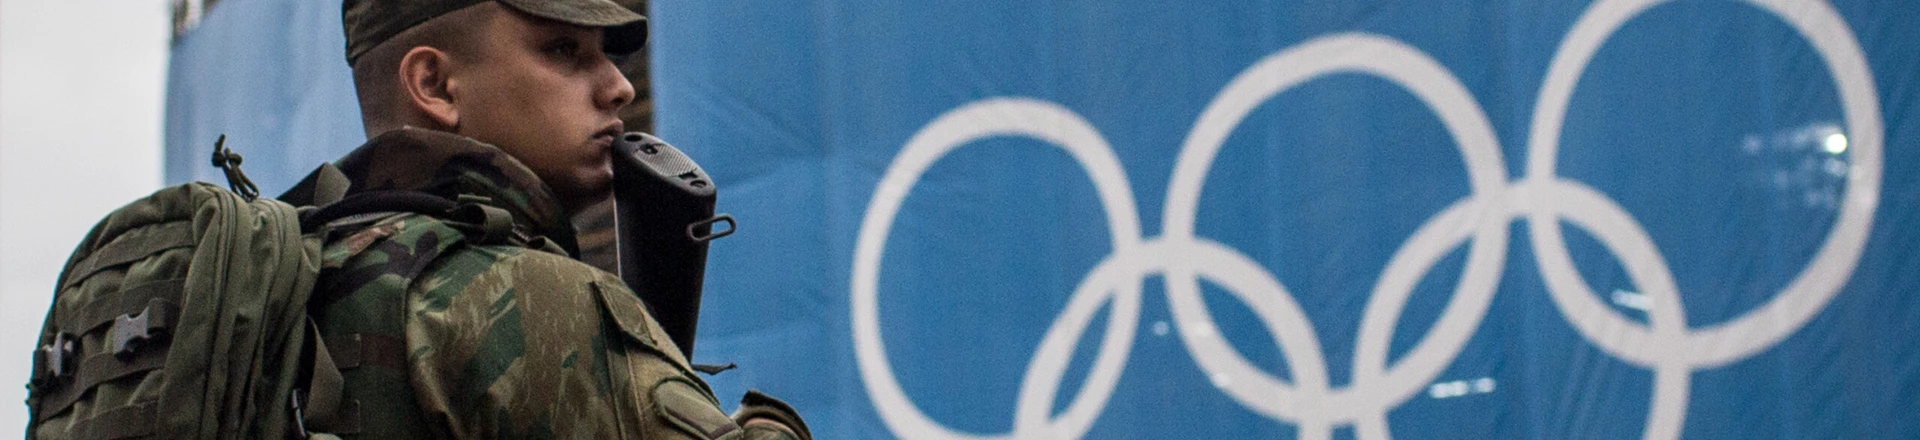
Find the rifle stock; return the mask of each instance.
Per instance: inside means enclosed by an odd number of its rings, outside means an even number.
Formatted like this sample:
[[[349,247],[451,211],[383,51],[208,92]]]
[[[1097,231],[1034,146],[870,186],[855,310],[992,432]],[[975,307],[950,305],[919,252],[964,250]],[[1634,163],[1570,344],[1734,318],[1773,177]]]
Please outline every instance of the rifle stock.
[[[682,152],[654,136],[638,132],[629,132],[615,140],[612,147],[619,276],[634,291],[685,356],[691,361],[698,318],[709,241],[733,233],[733,219],[726,214],[715,215],[716,187],[706,173]],[[726,223],[724,231],[715,232],[712,227],[721,222]]]

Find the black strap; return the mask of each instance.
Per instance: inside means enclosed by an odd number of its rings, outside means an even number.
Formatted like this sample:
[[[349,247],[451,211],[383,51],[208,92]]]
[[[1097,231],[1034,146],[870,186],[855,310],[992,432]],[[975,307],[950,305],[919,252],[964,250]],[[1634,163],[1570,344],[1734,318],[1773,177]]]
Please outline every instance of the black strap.
[[[458,207],[457,203],[425,192],[398,190],[375,190],[349,196],[337,202],[322,207],[301,219],[301,226],[303,233],[315,232],[321,227],[334,221],[357,215],[381,212],[403,212],[433,215],[444,215]]]
[[[165,250],[190,246],[194,245],[193,223],[187,221],[178,221],[142,228],[124,234],[100,248],[75,265],[68,278],[62,281],[62,286],[68,286],[91,275],[98,270],[140,260]]]
[[[451,225],[474,234],[474,241],[480,243],[506,243],[510,238],[531,239],[516,234],[515,222],[511,213],[505,209],[492,205],[493,200],[486,197],[464,194],[455,202],[426,192],[403,190],[377,190],[353,195],[304,215],[301,221],[303,233],[315,232],[333,222],[364,214],[401,212],[427,215],[447,220]]]

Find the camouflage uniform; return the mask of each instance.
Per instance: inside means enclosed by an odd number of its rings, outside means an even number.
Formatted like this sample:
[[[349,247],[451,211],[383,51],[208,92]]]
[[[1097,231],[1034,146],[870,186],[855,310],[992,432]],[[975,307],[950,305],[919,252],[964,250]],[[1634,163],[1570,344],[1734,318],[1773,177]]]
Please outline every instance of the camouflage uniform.
[[[757,426],[743,430],[735,421],[756,417],[782,422],[805,440],[811,437],[795,412],[779,401],[750,391],[734,419],[721,412],[712,394],[635,295],[617,277],[568,257],[574,234],[555,198],[531,171],[501,151],[468,138],[427,130],[401,129],[374,138],[338,163],[351,182],[352,194],[381,190],[413,190],[462,201],[492,215],[474,217],[385,214],[339,220],[328,238],[313,314],[346,379],[346,439],[491,438],[635,439],[672,438],[794,439],[778,429]],[[480,217],[504,218],[512,217],[509,234],[483,226]]]

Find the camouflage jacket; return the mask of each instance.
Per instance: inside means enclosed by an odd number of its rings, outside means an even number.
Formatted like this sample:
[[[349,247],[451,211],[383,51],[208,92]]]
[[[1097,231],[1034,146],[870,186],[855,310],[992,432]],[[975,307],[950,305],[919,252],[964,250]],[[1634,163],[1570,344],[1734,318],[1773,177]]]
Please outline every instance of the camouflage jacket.
[[[806,440],[811,436],[790,406],[751,391],[733,417],[724,414],[709,389],[631,291],[617,277],[572,259],[573,232],[553,194],[525,166],[493,147],[456,135],[404,128],[376,137],[337,163],[351,182],[349,195],[378,190],[418,190],[473,206],[474,217],[382,214],[337,220],[329,230],[312,314],[345,379],[343,439],[709,439],[792,439],[785,432],[758,424],[743,430],[737,422],[757,418],[778,421]],[[511,231],[498,226],[510,215]]]

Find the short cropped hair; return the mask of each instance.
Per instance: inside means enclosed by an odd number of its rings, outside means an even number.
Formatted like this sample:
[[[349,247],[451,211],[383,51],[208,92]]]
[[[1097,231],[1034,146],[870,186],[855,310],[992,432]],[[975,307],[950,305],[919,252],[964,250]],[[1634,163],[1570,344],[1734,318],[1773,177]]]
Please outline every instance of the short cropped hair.
[[[441,50],[456,58],[469,61],[480,61],[485,55],[479,46],[480,36],[495,13],[506,12],[491,1],[444,14],[405,30],[361,55],[352,66],[352,76],[360,106],[363,121],[369,136],[376,135],[375,127],[396,128],[405,121],[397,121],[409,100],[400,83],[399,64],[403,57],[414,48],[425,46]]]

